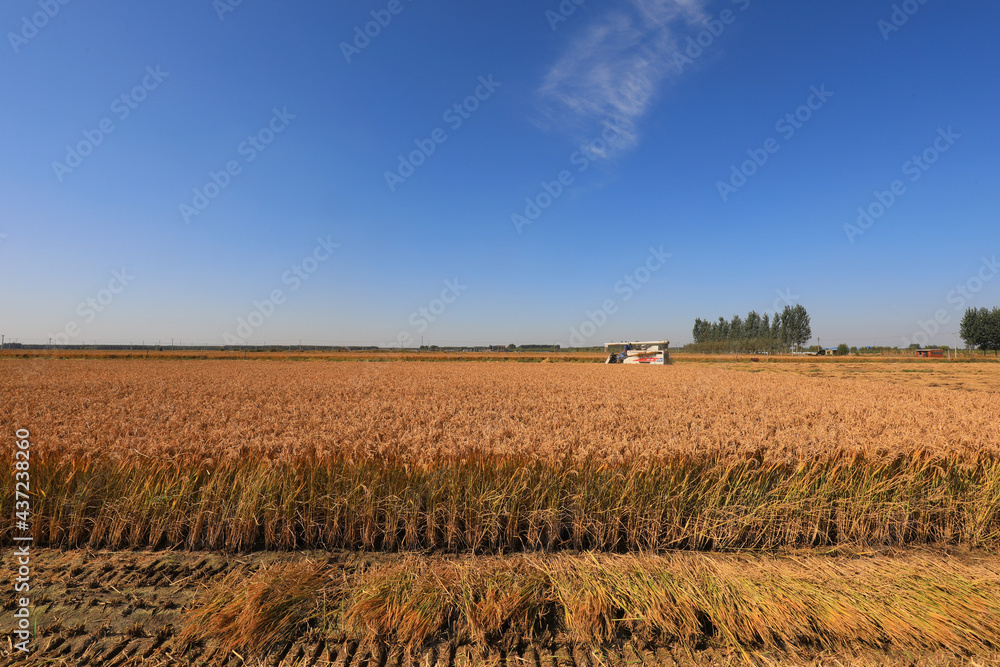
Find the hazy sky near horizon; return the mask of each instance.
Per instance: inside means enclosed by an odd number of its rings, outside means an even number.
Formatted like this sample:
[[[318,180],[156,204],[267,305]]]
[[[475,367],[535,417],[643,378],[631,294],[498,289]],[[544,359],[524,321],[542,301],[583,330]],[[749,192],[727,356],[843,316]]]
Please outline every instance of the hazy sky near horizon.
[[[1000,4],[939,1],[585,0],[445,3],[423,0],[328,3],[312,2],[10,0],[0,10],[0,80],[4,94],[0,171],[0,334],[21,342],[120,343],[151,341],[416,345],[551,343],[591,345],[614,340],[664,338],[689,343],[693,321],[803,304],[812,316],[813,344],[950,343],[966,306],[1000,306],[1000,134],[996,121],[1000,98]]]

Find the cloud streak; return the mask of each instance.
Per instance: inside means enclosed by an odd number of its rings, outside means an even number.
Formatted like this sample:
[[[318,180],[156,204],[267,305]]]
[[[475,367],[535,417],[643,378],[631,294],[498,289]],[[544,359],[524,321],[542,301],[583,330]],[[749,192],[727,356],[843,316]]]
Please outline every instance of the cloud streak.
[[[670,56],[677,50],[678,34],[685,34],[688,27],[705,20],[705,0],[629,0],[582,29],[547,72],[539,91],[542,109],[550,127],[557,126],[573,133],[590,134],[613,119],[634,127],[636,121],[645,114],[662,85],[679,71],[671,65]]]

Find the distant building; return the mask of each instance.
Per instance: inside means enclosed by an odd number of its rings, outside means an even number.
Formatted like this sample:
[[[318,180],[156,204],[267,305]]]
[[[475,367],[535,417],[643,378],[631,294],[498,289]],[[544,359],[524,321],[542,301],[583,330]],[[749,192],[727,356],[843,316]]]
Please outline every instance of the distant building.
[[[943,350],[935,348],[932,349],[922,348],[916,350],[916,357],[930,357],[943,358],[945,355]]]

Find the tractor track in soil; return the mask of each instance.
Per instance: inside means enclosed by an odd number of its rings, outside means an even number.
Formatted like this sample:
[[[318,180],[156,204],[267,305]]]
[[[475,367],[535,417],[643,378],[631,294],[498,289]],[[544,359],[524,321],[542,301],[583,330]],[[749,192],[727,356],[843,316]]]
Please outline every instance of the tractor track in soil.
[[[673,647],[638,647],[631,644],[600,654],[586,648],[567,645],[521,645],[512,650],[485,655],[469,645],[436,644],[414,654],[389,646],[366,647],[344,637],[300,636],[276,648],[263,659],[228,653],[210,645],[182,645],[179,635],[185,612],[201,604],[198,596],[235,569],[242,568],[249,573],[263,565],[300,558],[305,554],[264,553],[245,555],[192,552],[101,551],[40,549],[32,552],[32,616],[38,627],[29,656],[14,650],[10,632],[0,651],[0,667],[19,665],[64,665],[84,667],[184,666],[259,667],[468,667],[479,665],[503,667],[595,667],[599,665],[665,667],[747,664],[740,656],[721,649]],[[1000,655],[958,657],[945,653],[925,656],[853,655],[814,655],[790,664],[786,655],[766,664],[850,665],[879,664],[926,666],[1000,664]],[[0,568],[10,571],[12,557],[7,549],[0,561]],[[320,558],[335,561],[347,555],[321,553]],[[3,614],[13,613],[14,601],[8,597]],[[393,556],[371,555],[372,563]]]

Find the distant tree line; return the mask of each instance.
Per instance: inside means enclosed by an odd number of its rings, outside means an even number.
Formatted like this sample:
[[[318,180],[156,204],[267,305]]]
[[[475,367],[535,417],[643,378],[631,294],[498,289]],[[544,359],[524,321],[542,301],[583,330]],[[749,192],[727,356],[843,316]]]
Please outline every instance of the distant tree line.
[[[1000,348],[1000,308],[995,307],[990,310],[983,307],[978,309],[974,308],[968,308],[961,321],[959,334],[971,348],[984,350],[984,356],[987,350],[994,350],[995,356]]]
[[[692,349],[705,351],[751,352],[755,353],[774,352],[788,350],[795,346],[801,346],[811,338],[810,317],[803,305],[787,306],[782,311],[772,316],[766,313],[762,316],[752,310],[744,319],[735,314],[731,320],[721,317],[716,321],[707,321],[697,317],[693,330],[694,345]]]

